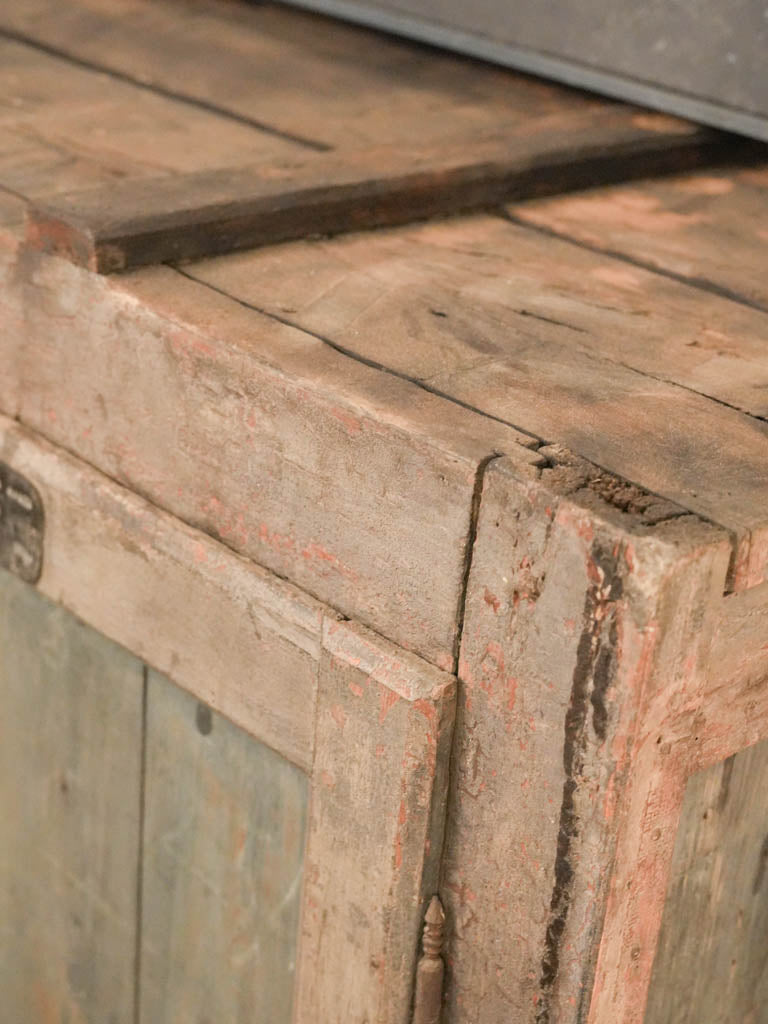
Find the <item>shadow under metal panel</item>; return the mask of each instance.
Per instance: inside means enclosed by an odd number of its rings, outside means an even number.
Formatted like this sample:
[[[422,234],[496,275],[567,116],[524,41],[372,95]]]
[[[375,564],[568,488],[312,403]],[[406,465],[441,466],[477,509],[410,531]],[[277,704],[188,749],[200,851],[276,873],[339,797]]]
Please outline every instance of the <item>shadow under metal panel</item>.
[[[323,12],[584,88],[760,139],[768,140],[768,75],[765,68],[768,43],[768,6],[757,0],[734,0],[725,6],[713,0],[689,0],[681,5],[655,0],[638,5],[630,0],[585,0],[579,3],[540,3],[535,0],[477,0],[469,5],[460,0],[382,0],[298,0],[296,5]]]

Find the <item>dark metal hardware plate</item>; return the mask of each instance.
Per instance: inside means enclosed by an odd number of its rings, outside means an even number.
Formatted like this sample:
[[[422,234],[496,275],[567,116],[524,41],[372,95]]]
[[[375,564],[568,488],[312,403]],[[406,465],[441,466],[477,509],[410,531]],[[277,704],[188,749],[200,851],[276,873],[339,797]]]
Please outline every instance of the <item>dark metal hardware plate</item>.
[[[35,583],[41,575],[43,556],[44,512],[42,500],[36,488],[22,476],[0,460],[0,567],[9,570],[26,582]]]

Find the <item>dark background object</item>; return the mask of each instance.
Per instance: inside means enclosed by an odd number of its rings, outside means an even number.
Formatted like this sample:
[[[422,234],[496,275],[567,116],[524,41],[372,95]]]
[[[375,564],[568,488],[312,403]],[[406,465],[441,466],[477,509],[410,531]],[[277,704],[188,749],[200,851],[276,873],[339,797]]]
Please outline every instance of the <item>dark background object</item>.
[[[411,0],[298,0],[298,5],[373,26],[458,51],[768,141],[768,75],[765,68],[768,49],[768,5],[762,0],[675,0],[644,0],[585,0],[562,2],[527,0]]]

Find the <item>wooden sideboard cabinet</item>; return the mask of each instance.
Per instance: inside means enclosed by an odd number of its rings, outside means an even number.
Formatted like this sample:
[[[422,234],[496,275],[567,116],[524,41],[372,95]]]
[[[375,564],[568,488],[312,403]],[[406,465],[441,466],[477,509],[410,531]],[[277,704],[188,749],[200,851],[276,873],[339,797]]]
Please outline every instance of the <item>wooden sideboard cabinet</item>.
[[[763,267],[768,231],[767,154],[701,128],[269,4],[112,0],[107,4],[26,0],[0,12],[0,80],[9,99],[0,121],[0,970],[1,1024],[684,1024],[768,1024],[765,944],[768,915],[768,294]]]

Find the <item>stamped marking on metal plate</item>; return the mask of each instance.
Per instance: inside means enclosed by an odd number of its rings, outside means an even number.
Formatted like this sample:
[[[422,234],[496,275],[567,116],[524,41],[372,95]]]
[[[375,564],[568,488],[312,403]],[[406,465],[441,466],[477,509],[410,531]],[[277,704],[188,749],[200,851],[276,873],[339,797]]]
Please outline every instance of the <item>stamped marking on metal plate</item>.
[[[22,476],[0,460],[0,567],[8,569],[28,583],[36,583],[41,574],[43,557],[44,516],[43,504],[37,489]]]

